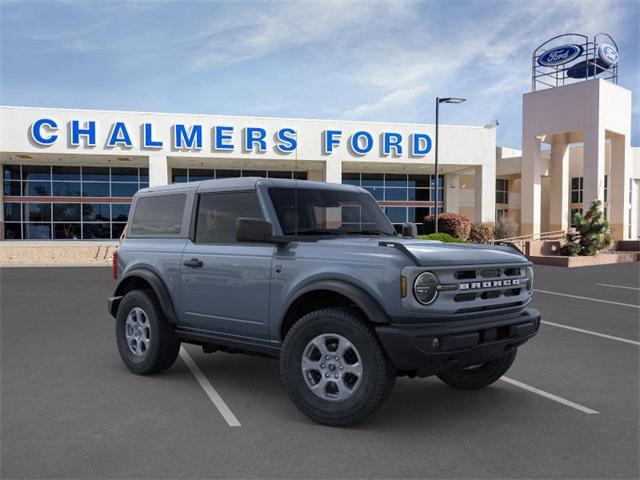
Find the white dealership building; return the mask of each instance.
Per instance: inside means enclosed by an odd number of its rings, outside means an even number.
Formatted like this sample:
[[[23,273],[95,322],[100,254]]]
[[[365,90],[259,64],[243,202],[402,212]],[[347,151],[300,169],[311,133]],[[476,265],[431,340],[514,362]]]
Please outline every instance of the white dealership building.
[[[243,176],[291,178],[360,185],[370,191],[396,226],[408,221],[420,224],[425,216],[438,212],[458,212],[477,222],[508,216],[520,225],[522,234],[534,236],[543,232],[567,230],[574,212],[586,210],[594,199],[601,199],[615,239],[637,239],[640,235],[640,149],[630,147],[632,92],[617,84],[617,49],[600,39],[581,36],[570,44],[545,43],[533,53],[532,90],[523,95],[523,150],[497,147],[494,125],[480,126],[439,125],[439,178],[435,180],[435,125],[341,121],[45,108],[0,107],[0,163],[3,171],[0,238],[7,240],[99,240],[118,239],[126,223],[132,196],[139,188],[186,181]]]

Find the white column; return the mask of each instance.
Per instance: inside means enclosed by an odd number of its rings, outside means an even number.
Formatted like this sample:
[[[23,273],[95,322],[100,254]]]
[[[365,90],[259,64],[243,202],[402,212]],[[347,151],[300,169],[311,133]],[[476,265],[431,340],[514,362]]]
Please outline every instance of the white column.
[[[453,213],[459,213],[459,175],[455,173],[445,174],[445,211]]]
[[[326,159],[324,167],[324,178],[325,182],[342,184],[342,164],[341,160],[337,159]]]
[[[475,221],[482,222],[495,221],[495,195],[496,179],[495,160],[489,161],[483,165],[475,167]]]
[[[169,182],[169,171],[167,158],[165,154],[159,153],[154,154],[150,154],[148,158],[149,166],[149,183],[151,187],[156,186],[167,185]]]
[[[586,212],[590,207],[593,200],[598,198],[602,203],[604,199],[605,150],[605,130],[597,126],[585,130],[584,135],[583,174],[583,212]]]
[[[616,135],[612,138],[611,147],[610,170],[608,181],[608,195],[610,231],[616,240],[623,240],[629,238],[630,183],[632,160],[632,154],[629,141],[629,136],[625,135]]]
[[[523,153],[521,165],[522,190],[521,195],[521,235],[540,234],[541,206],[541,175],[542,165],[540,152],[541,142],[537,136],[533,135],[523,137]]]
[[[566,134],[560,134],[555,136],[551,149],[550,172],[550,195],[549,230],[552,231],[564,230],[568,228],[569,186],[569,150]]]

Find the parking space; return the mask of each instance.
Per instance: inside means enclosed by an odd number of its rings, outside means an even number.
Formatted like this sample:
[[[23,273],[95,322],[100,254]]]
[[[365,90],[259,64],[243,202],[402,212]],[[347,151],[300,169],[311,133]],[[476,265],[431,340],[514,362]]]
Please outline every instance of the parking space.
[[[536,267],[536,289],[552,293],[536,293],[534,303],[543,313],[545,323],[539,335],[521,349],[507,378],[482,391],[457,391],[434,379],[400,379],[388,402],[363,424],[346,430],[319,426],[306,419],[290,403],[280,381],[277,362],[262,358],[228,354],[205,354],[193,345],[184,347],[194,365],[187,364],[183,355],[167,373],[150,378],[130,375],[118,357],[113,336],[115,327],[104,307],[114,285],[106,268],[1,269],[1,465],[3,478],[258,478],[638,478],[639,473],[639,365],[640,289],[638,263],[568,270],[551,267]],[[214,400],[217,394],[240,425],[230,427],[229,417],[221,415]],[[625,305],[560,296],[555,293],[605,300]],[[194,367],[203,377],[193,377]],[[605,287],[598,283],[628,288]]]

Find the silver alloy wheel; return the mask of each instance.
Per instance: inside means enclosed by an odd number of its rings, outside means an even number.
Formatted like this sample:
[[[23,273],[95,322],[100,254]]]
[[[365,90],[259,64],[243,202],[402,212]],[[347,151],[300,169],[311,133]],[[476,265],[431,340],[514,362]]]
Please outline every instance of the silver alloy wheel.
[[[147,315],[141,307],[135,307],[128,313],[125,324],[125,335],[129,349],[135,356],[142,356],[149,350],[151,339],[151,326]]]
[[[363,372],[362,358],[353,344],[346,338],[337,334],[328,333],[317,336],[308,343],[302,355],[301,366],[304,379],[310,390],[317,396],[325,400],[334,401],[341,401],[350,398],[356,391],[362,382]]]

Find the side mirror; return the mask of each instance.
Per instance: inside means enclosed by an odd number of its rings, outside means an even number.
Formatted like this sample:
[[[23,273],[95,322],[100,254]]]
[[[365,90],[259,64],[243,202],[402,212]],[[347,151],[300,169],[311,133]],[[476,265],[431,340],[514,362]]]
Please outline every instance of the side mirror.
[[[252,218],[243,218],[241,217],[236,220],[236,227],[235,234],[237,242],[262,242],[271,243],[273,240],[273,228],[271,223],[262,219]]]
[[[417,228],[416,224],[408,222],[407,222],[402,225],[402,235],[403,237],[414,238],[417,236]]]

